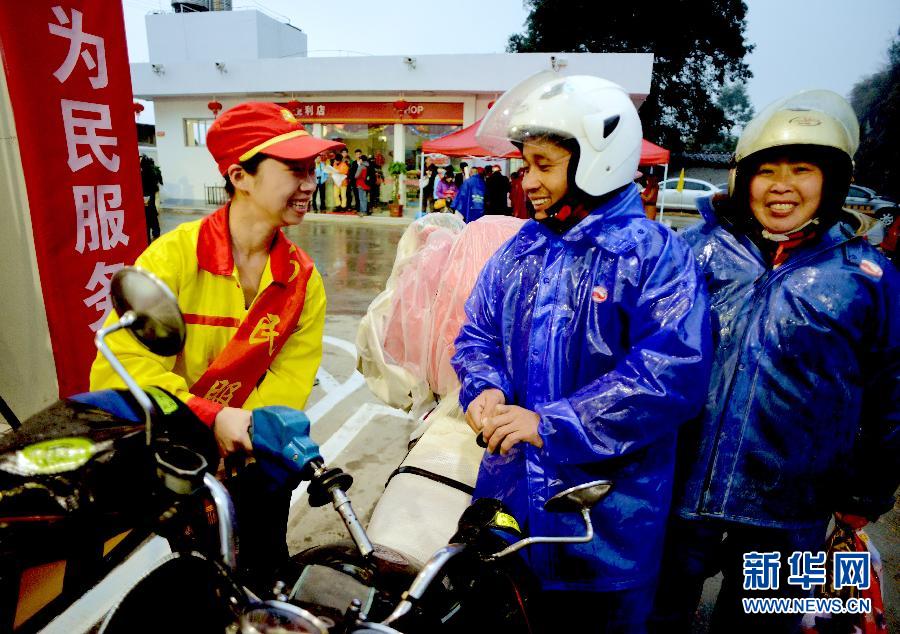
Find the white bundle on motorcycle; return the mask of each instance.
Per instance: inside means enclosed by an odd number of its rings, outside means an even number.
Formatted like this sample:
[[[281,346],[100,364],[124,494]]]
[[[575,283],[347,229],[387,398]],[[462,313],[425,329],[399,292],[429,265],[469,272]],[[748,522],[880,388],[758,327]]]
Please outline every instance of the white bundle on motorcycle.
[[[454,238],[464,227],[463,222],[451,214],[429,214],[411,224],[404,233],[398,244],[394,265],[384,291],[375,298],[361,321],[357,334],[358,366],[372,392],[389,405],[419,414],[433,405],[433,397],[425,376],[427,330],[430,326],[430,307]],[[401,342],[407,337],[413,338],[407,352]]]
[[[455,531],[459,517],[469,505],[483,451],[475,442],[474,434],[465,422],[458,404],[459,382],[449,362],[454,352],[453,343],[465,318],[464,305],[484,265],[493,253],[522,227],[523,221],[509,217],[487,216],[466,226],[447,249],[447,253],[437,258],[430,247],[446,243],[430,236],[416,265],[440,264],[441,276],[434,286],[429,272],[408,265],[398,274],[399,280],[385,292],[393,291],[392,310],[385,324],[384,359],[400,361],[404,369],[415,375],[417,388],[442,396],[440,404],[413,434],[420,437],[391,480],[375,508],[367,529],[373,541],[397,550],[421,562],[427,560],[435,550],[445,545]],[[374,380],[388,382],[393,378],[384,372]],[[382,309],[375,300],[368,313]],[[440,478],[450,479],[460,487],[441,482]],[[406,280],[407,276],[424,277],[420,280]]]
[[[400,552],[420,563],[425,562],[438,549],[446,545],[456,530],[459,517],[470,504],[471,495],[452,486],[412,473],[397,472],[392,478],[374,510],[366,531],[372,541]],[[464,420],[456,395],[450,395],[427,417],[428,427],[401,464],[399,471],[406,467],[413,467],[448,478],[470,488],[474,487],[483,450],[475,442],[475,436]]]

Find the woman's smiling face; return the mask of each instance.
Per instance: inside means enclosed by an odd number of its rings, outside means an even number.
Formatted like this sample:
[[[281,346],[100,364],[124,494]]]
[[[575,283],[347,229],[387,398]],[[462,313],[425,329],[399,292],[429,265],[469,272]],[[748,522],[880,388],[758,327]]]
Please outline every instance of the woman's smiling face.
[[[279,159],[267,158],[260,163],[257,173],[250,177],[252,184],[249,190],[251,200],[262,209],[280,226],[300,224],[310,205],[312,195],[316,188],[315,177],[315,164],[313,159],[302,161],[284,161]]]
[[[815,216],[821,203],[824,179],[822,170],[814,163],[783,158],[778,158],[761,164],[751,178],[749,189],[750,208],[754,216],[764,228],[773,233],[788,233],[798,228]]]

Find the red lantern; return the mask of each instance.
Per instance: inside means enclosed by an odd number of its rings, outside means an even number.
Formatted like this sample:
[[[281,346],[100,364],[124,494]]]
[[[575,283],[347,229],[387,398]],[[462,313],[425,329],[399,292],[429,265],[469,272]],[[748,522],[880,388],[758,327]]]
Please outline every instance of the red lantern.
[[[208,109],[212,111],[215,117],[218,113],[223,107],[221,103],[216,100],[212,100],[207,105]]]
[[[299,116],[302,105],[299,101],[293,99],[287,103],[286,106],[287,109],[296,116]]]
[[[493,100],[488,103],[487,108],[489,110],[494,106],[495,102]]]
[[[135,115],[136,119],[140,114],[140,113],[144,111],[145,108],[142,103],[136,102],[133,103],[133,108]]]
[[[402,112],[410,105],[406,101],[401,98],[393,102],[393,107],[398,111]]]

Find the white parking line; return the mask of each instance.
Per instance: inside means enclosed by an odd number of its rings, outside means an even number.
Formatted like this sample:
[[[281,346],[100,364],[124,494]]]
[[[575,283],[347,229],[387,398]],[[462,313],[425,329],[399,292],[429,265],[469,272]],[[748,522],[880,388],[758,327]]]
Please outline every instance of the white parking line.
[[[335,406],[347,397],[365,384],[365,379],[358,371],[354,371],[348,380],[338,386],[305,411],[312,425],[319,421],[323,416]]]
[[[323,338],[323,343],[332,345],[345,351],[356,360],[357,357],[357,350],[354,344],[346,340],[335,337],[324,335]]]
[[[411,419],[409,412],[378,404],[366,403],[361,406],[351,417],[347,419],[335,433],[324,443],[320,447],[320,453],[326,465],[333,463],[336,459],[371,420],[377,416],[387,415],[405,419]],[[309,482],[304,482],[292,492],[291,508],[306,491]]]
[[[327,394],[341,385],[328,371],[321,367],[317,371],[316,377],[319,381],[319,386]]]

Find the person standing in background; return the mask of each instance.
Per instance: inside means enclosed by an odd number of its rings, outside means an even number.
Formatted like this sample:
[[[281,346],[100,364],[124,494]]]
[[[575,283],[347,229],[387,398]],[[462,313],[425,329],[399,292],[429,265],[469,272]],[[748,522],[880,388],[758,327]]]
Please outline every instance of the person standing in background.
[[[657,201],[659,190],[659,177],[651,171],[645,178],[645,186],[641,194],[641,198],[647,218],[651,220],[655,220],[657,216]]]
[[[316,180],[316,191],[313,196],[312,202],[314,211],[324,213],[326,210],[326,186],[329,176],[327,170],[327,166],[322,156],[316,156],[315,160]]]
[[[358,205],[358,214],[362,216],[372,215],[368,208],[368,195],[370,188],[367,180],[367,176],[369,168],[364,155],[357,149],[355,153],[357,158],[355,165],[356,166],[354,179]]]
[[[509,215],[508,199],[510,191],[510,180],[503,174],[499,165],[494,165],[491,173],[486,179],[486,192],[485,215]]]
[[[156,201],[156,197],[160,186],[163,182],[161,171],[151,157],[142,154],[140,158],[140,164],[142,188],[144,199],[144,205],[148,244],[160,236],[159,216]]]

